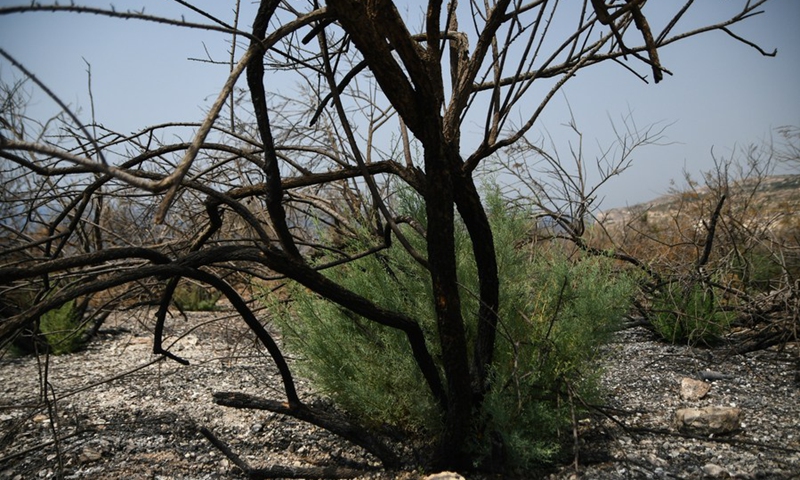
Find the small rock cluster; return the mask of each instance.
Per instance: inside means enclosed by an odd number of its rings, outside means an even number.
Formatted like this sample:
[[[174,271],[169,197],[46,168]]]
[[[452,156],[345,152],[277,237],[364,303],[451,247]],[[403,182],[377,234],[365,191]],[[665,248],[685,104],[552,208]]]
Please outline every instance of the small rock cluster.
[[[708,436],[723,434],[730,434],[740,429],[742,412],[740,408],[720,406],[709,406],[701,408],[681,408],[675,411],[675,425],[678,430]],[[684,377],[681,381],[680,397],[688,401],[696,401],[705,397],[711,389],[711,385],[705,381],[692,378]]]
[[[210,395],[217,391],[236,391],[272,398],[281,398],[280,383],[269,359],[235,317],[208,313],[175,320],[167,343],[172,352],[191,361],[188,367],[153,357],[147,322],[124,316],[112,319],[106,332],[84,352],[48,359],[0,357],[0,480],[54,479],[60,469],[66,479],[242,479],[241,473],[198,432],[200,427],[209,428],[252,467],[318,465],[378,468],[375,458],[332,435],[302,422],[263,411],[236,410],[215,405]],[[646,330],[638,328],[620,332],[615,342],[608,346],[603,381],[610,395],[601,411],[581,420],[577,468],[567,465],[551,473],[551,479],[706,478],[793,478],[800,470],[800,395],[793,371],[796,350],[768,351],[741,356],[727,356],[721,351],[667,345],[653,339]],[[376,480],[424,478],[417,472],[383,472],[376,470],[362,478]],[[453,472],[429,473],[431,480],[462,478]],[[301,381],[299,387],[302,397],[314,399],[311,386]],[[49,405],[40,394],[45,370],[47,379]],[[468,475],[469,480],[497,477]]]
[[[711,349],[669,345],[658,340],[643,327],[620,331],[615,341],[608,346],[603,381],[610,393],[606,413],[614,418],[593,416],[581,442],[582,453],[577,471],[571,466],[551,476],[555,479],[580,478],[594,479],[659,478],[700,479],[714,478],[763,479],[796,479],[800,473],[800,387],[794,377],[799,345],[742,355],[729,355],[724,348]]]

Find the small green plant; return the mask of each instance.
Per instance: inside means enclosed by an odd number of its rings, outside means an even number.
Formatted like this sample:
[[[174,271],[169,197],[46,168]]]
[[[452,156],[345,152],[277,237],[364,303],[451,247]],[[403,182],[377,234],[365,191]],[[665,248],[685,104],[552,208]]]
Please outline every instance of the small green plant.
[[[484,399],[480,424],[476,425],[472,442],[477,464],[496,457],[496,446],[502,444],[505,468],[524,468],[555,459],[570,428],[572,397],[588,398],[597,393],[597,349],[629,306],[635,284],[631,278],[612,271],[610,259],[594,257],[571,259],[559,249],[538,252],[519,243],[530,227],[529,214],[510,210],[496,191],[490,191],[487,200],[495,237],[501,287],[501,310],[491,388]],[[278,324],[290,349],[301,354],[301,371],[340,407],[371,427],[391,427],[408,435],[417,442],[435,438],[441,427],[441,412],[426,387],[403,334],[367,321],[297,286],[291,292],[292,303],[278,307]],[[435,357],[439,351],[429,274],[399,246],[326,271],[332,279],[388,309],[405,313],[419,321]],[[468,335],[475,337],[479,282],[465,231],[457,234],[463,315],[474,322],[466,325]],[[414,214],[422,226],[425,222],[413,198],[406,198],[405,213]],[[407,235],[422,247],[422,241],[409,227]]]
[[[72,353],[82,348],[84,344],[83,337],[86,327],[80,311],[77,307],[75,301],[70,301],[58,308],[48,311],[40,317],[39,324],[39,329],[47,344],[52,354],[65,354]]]
[[[212,293],[207,289],[197,285],[191,284],[181,284],[176,289],[173,295],[173,301],[179,309],[187,311],[212,311],[216,310],[216,304],[220,297],[219,293]]]
[[[713,343],[726,331],[734,318],[735,314],[724,310],[718,301],[710,287],[698,282],[688,284],[677,282],[670,282],[656,295],[652,309],[652,324],[657,334],[667,341],[677,344],[684,343],[692,345]]]

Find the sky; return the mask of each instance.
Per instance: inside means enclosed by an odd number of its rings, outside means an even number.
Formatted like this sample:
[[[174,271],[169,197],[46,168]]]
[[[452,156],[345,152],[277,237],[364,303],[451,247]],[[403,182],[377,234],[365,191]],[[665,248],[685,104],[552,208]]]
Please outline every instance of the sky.
[[[564,124],[570,120],[570,108],[581,131],[588,158],[613,139],[612,123],[630,114],[638,126],[666,127],[661,144],[636,151],[632,167],[600,190],[602,209],[637,204],[668,192],[672,179],[680,184],[684,168],[694,175],[713,166],[711,152],[726,157],[741,148],[776,138],[775,128],[785,125],[800,126],[800,3],[796,0],[772,0],[764,6],[765,13],[731,27],[734,32],[769,51],[777,49],[777,57],[770,58],[718,31],[662,48],[660,55],[663,66],[675,73],[658,84],[645,84],[611,63],[586,70],[568,82],[560,95],[551,103],[531,135],[552,137],[564,155],[572,137]],[[80,107],[79,116],[85,123],[91,120],[86,63],[90,64],[95,117],[109,128],[129,133],[150,124],[172,121],[200,121],[226,79],[226,68],[189,58],[227,60],[229,43],[223,34],[174,28],[145,22],[64,13],[0,14],[0,46],[21,62],[71,107]],[[146,12],[200,21],[197,16],[182,6],[166,0],[130,0],[115,3],[118,10],[143,6]],[[686,25],[725,15],[719,13],[743,2],[728,0],[699,0]],[[209,0],[195,2],[228,22],[233,22],[233,1]],[[37,93],[28,114],[42,119],[55,113],[58,108]],[[9,63],[0,59],[0,75],[7,81],[20,76]],[[75,2],[106,7],[110,1]],[[655,5],[675,9],[679,2]],[[18,3],[4,0],[0,7]],[[252,2],[244,1],[245,8],[252,9]]]

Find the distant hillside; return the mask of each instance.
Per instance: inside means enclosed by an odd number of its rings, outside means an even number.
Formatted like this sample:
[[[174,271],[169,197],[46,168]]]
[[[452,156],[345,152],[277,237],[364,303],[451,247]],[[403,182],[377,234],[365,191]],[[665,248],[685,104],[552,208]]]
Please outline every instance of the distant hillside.
[[[764,221],[768,221],[783,228],[800,226],[800,175],[778,175],[765,178],[759,186],[753,181],[745,181],[731,186],[727,202],[729,208],[734,205],[741,209],[746,201],[749,209]],[[662,223],[672,218],[680,211],[689,213],[696,212],[701,203],[707,204],[714,200],[708,197],[709,191],[706,186],[693,191],[678,192],[659,197],[651,201],[632,206],[607,210],[598,215],[598,220],[608,227],[622,225],[646,214],[647,222],[655,224]]]

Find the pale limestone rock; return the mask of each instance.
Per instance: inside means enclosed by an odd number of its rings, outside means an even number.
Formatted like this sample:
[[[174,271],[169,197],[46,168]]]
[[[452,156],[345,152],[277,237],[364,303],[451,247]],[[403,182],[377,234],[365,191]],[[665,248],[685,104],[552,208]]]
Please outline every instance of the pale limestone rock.
[[[79,463],[86,463],[98,461],[102,458],[102,452],[88,447],[84,447],[78,457]]]
[[[443,472],[437,473],[424,477],[423,480],[465,480],[465,478],[457,473],[447,471]]]
[[[676,411],[675,419],[678,430],[685,430],[704,435],[715,434],[729,433],[739,429],[742,414],[741,409],[730,407],[707,407],[703,408],[690,408],[680,409]]]
[[[680,395],[684,400],[693,401],[701,399],[707,395],[711,387],[711,385],[703,381],[685,377],[681,381],[681,386]]]
[[[731,477],[730,473],[727,470],[720,466],[712,463],[708,463],[702,467],[702,469],[706,476],[712,478],[720,478],[722,479]]]

